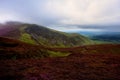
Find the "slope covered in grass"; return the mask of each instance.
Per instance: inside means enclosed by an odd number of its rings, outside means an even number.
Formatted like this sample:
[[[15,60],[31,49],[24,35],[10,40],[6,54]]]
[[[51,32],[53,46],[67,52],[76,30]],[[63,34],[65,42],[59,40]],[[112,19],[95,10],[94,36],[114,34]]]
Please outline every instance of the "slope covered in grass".
[[[2,33],[0,33],[0,36],[5,37],[7,37],[20,40],[24,42],[30,43],[31,44],[35,44],[47,46],[52,47],[67,47],[76,46],[85,45],[92,44],[92,41],[86,37],[78,34],[70,34],[62,32],[57,31],[47,28],[46,27],[34,24],[30,24],[22,23],[11,22],[10,24],[10,22],[1,26],[0,27],[3,27],[0,30],[0,31],[4,30],[8,30]]]

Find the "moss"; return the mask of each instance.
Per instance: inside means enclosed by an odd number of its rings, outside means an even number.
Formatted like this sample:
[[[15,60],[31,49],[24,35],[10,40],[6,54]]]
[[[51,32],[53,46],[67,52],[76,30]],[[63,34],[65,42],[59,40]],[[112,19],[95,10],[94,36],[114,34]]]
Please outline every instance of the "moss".
[[[60,52],[48,51],[50,57],[62,57],[70,55],[70,53],[64,53]]]
[[[24,42],[32,44],[36,44],[37,43],[33,40],[32,40],[30,35],[26,33],[23,33],[21,36],[20,40]]]

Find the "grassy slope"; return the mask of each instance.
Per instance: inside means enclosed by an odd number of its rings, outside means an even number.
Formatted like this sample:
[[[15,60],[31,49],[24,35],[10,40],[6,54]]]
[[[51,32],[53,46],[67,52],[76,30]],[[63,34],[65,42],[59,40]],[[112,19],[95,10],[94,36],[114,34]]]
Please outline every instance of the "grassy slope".
[[[36,42],[30,37],[32,36],[26,33],[22,33],[20,38],[20,42],[21,41],[32,44],[36,44]]]
[[[20,37],[19,40],[27,43],[33,44],[37,44],[31,37],[31,35],[25,32],[25,28],[27,28],[27,26],[26,25],[22,25],[17,29],[19,30],[21,35],[18,37]]]
[[[54,47],[58,46],[61,47],[65,47],[68,46],[66,47],[75,46],[83,45],[91,43],[90,39],[87,38],[81,35],[75,34],[70,34],[56,31],[46,28],[42,26],[34,25],[29,25],[29,27],[25,29],[27,33],[32,34],[32,37],[38,41],[39,43],[43,42],[43,45]]]
[[[5,37],[7,37],[20,40],[24,42],[30,43],[31,44],[35,44],[47,46],[54,47],[67,47],[74,46],[85,45],[93,43],[91,41],[91,40],[86,37],[82,36],[83,35],[74,34],[70,34],[62,32],[57,31],[47,28],[46,27],[33,24],[23,24],[25,23],[15,24],[16,23],[12,24],[13,23],[9,24],[10,26],[11,27],[6,27],[9,25],[7,24],[2,27],[6,29],[2,29],[1,31],[6,30],[8,31],[4,32],[4,35],[2,32],[2,36]]]

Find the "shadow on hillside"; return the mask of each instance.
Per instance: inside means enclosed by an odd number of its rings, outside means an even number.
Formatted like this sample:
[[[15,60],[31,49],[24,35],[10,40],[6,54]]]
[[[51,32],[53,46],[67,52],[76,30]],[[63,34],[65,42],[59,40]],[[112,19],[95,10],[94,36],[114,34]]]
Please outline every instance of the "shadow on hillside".
[[[18,43],[9,43],[11,42],[8,43],[0,42],[0,47],[15,47],[19,45]]]

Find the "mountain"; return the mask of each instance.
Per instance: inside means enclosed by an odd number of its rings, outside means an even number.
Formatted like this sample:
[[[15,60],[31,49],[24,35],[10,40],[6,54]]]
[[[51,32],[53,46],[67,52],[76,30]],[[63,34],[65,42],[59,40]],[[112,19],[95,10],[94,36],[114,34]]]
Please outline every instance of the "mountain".
[[[75,34],[69,34],[61,32],[46,28],[47,27],[37,25],[35,24],[29,24],[17,22],[9,22],[5,24],[0,24],[0,76],[0,80],[120,80],[120,75],[119,77],[120,69],[120,44],[107,44],[87,45],[85,44],[90,44],[93,42],[92,41],[85,37],[81,35]]]
[[[116,44],[120,44],[120,32],[116,32],[104,31],[76,31],[72,32],[67,32],[70,33],[76,33],[80,34],[84,36],[86,36],[93,41],[93,44],[107,44],[105,43],[109,44],[112,43]]]
[[[78,46],[82,45],[91,44],[92,42],[91,40],[84,36],[77,34],[72,34],[61,32],[47,28],[46,27],[34,24],[30,24],[17,22],[8,22],[5,24],[0,26],[0,36],[5,37],[6,37],[14,39],[21,40],[21,41],[33,44],[48,46],[55,47],[65,47]]]
[[[105,41],[113,43],[118,43],[119,45],[120,41],[120,32],[106,32],[108,33],[104,33],[99,35],[95,35],[90,38],[93,40]]]

